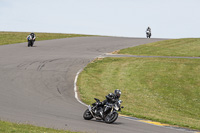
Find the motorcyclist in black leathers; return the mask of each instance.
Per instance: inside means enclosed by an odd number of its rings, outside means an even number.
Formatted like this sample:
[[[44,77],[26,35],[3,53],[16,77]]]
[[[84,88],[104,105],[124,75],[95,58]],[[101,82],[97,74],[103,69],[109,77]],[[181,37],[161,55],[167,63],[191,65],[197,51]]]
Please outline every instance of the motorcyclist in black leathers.
[[[33,42],[34,43],[36,39],[36,35],[33,33],[29,33],[31,34],[27,36],[27,38],[28,44],[31,42],[33,46]],[[28,45],[28,46],[29,46],[30,45]]]
[[[31,40],[35,41],[36,37],[34,33],[29,33],[31,34],[27,36],[27,39],[28,41]]]
[[[146,31],[147,32],[148,30],[151,34],[151,28],[149,26]]]
[[[151,37],[151,28],[149,26],[146,31],[146,35],[148,39],[149,38]]]
[[[121,91],[118,89],[117,89],[113,92],[115,93],[110,93],[107,95],[105,100],[101,102],[97,105],[97,109],[100,114],[99,113],[100,117],[102,117],[103,111],[103,106],[107,103],[114,103],[118,101],[121,95]]]

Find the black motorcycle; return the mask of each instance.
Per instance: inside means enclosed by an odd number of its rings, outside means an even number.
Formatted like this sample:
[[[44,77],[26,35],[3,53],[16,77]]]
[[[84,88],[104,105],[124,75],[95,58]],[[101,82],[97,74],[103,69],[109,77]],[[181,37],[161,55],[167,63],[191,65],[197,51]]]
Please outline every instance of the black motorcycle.
[[[93,98],[97,101],[91,105],[93,106],[91,106],[89,105],[87,110],[84,112],[83,117],[86,120],[92,120],[90,119],[95,118],[97,120],[102,120],[106,122],[107,123],[112,123],[116,121],[118,117],[118,111],[120,111],[122,110],[120,109],[125,107],[121,106],[122,101],[120,100],[119,100],[114,103],[107,103],[103,106],[105,107],[98,107],[98,105],[100,102],[100,100],[96,98]]]
[[[31,38],[33,37],[29,37],[28,40],[28,47],[32,47],[35,41],[36,40]]]
[[[151,32],[150,31],[146,31],[146,35],[148,39],[149,38],[151,37]]]

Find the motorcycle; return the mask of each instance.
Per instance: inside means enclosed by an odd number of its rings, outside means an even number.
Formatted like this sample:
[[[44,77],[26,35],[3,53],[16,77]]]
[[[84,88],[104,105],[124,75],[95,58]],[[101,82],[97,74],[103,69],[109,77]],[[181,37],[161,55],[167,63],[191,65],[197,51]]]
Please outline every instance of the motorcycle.
[[[146,35],[148,39],[149,38],[151,37],[151,32],[150,31],[146,31]]]
[[[93,106],[91,106],[89,105],[87,110],[84,112],[83,117],[86,120],[92,120],[90,119],[95,118],[97,120],[102,120],[109,124],[115,122],[117,120],[118,116],[118,111],[120,111],[122,110],[120,109],[125,107],[121,106],[122,101],[120,100],[119,100],[114,103],[107,103],[103,106],[105,107],[98,107],[100,108],[96,107],[100,104],[100,100],[96,98],[93,98],[97,101],[91,105]]]
[[[31,37],[31,36],[27,39],[28,41],[28,47],[32,47],[35,41],[36,40]]]

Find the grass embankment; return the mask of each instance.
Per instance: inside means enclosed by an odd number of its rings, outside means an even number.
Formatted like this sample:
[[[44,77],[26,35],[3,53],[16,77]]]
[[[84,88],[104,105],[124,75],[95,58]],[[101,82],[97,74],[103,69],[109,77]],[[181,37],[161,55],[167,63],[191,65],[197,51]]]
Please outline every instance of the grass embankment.
[[[93,98],[95,97],[103,100],[108,93],[112,92],[116,89],[122,89],[122,94],[121,98],[125,107],[122,112],[122,114],[128,115],[140,118],[143,118],[179,126],[192,128],[195,129],[200,129],[200,77],[199,73],[200,69],[200,60],[198,59],[155,58],[107,58],[96,60],[88,65],[79,76],[78,81],[78,85],[81,98],[85,103],[90,104],[94,102]],[[164,41],[165,42],[160,42],[163,46],[167,42],[166,45],[171,45],[167,43],[170,41]],[[187,54],[182,54],[185,56],[189,56],[190,52]],[[182,44],[176,40],[178,45]],[[197,42],[197,50],[199,44]],[[172,53],[168,55],[174,54],[172,49]],[[152,53],[155,53],[152,49]],[[175,49],[179,51],[176,47]],[[179,40],[184,42],[183,40]]]
[[[57,130],[49,128],[38,127],[30,125],[21,124],[17,124],[8,122],[0,121],[0,133],[77,133],[79,132],[74,132],[61,130]]]
[[[26,37],[31,33],[29,32],[0,32],[0,45],[11,44],[18,43],[27,42]],[[47,40],[55,39],[66,38],[76,37],[80,37],[93,36],[91,35],[72,34],[68,34],[54,33],[35,33],[36,37],[36,41]]]
[[[134,47],[126,48],[128,49],[123,49],[118,52],[120,54],[140,55],[144,55],[159,56],[183,56],[196,57],[200,57],[200,38],[190,38],[188,39],[176,39],[161,41],[147,44]]]

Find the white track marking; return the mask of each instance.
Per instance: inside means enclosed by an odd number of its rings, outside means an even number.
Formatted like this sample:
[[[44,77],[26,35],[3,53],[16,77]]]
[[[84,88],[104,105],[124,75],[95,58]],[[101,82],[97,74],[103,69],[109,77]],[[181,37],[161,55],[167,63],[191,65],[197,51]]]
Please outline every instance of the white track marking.
[[[76,83],[77,85],[77,80],[80,73],[83,69],[80,69],[77,73],[75,78],[74,85],[75,98],[76,98],[78,102],[85,106],[89,106],[88,105],[84,103],[79,99],[78,94],[77,86]]]

